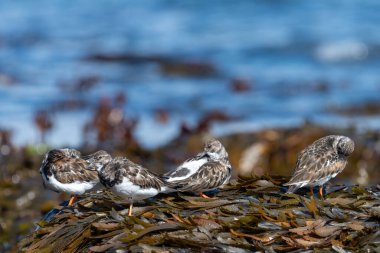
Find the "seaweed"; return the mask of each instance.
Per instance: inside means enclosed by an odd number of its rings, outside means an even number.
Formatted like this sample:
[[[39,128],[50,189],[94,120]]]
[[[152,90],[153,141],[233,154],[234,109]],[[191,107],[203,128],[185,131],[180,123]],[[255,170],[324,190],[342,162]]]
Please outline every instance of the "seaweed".
[[[356,251],[376,252],[380,250],[379,232],[380,202],[380,187],[367,188],[356,186],[344,187],[330,186],[336,190],[327,193],[326,199],[319,199],[307,192],[303,194],[287,194],[281,187],[287,178],[262,176],[255,178],[241,178],[233,180],[210,199],[206,199],[182,193],[162,194],[154,198],[139,202],[135,208],[135,216],[127,216],[129,205],[107,191],[85,196],[76,203],[73,208],[62,207],[61,212],[56,212],[50,221],[41,221],[38,228],[32,233],[19,242],[19,249],[24,252],[112,252],[121,249],[131,252],[192,252],[196,251],[233,252],[295,252],[300,249],[305,250],[333,250],[337,252]]]

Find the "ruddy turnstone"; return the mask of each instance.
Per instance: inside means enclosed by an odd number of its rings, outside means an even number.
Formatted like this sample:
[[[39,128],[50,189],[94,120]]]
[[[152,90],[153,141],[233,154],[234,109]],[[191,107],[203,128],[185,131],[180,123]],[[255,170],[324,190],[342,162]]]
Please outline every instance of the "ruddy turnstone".
[[[99,172],[100,181],[105,187],[109,188],[117,195],[127,200],[130,204],[128,216],[132,216],[133,201],[140,200],[152,197],[160,193],[164,186],[164,184],[160,178],[146,169],[124,157],[117,157],[105,165]]]
[[[181,192],[190,191],[198,193],[205,198],[209,198],[202,192],[213,190],[228,182],[231,176],[231,165],[228,159],[228,154],[222,144],[217,139],[211,139],[206,141],[204,147],[204,151],[198,154],[193,158],[187,160],[177,168],[163,175],[163,179],[165,182],[168,189],[173,189]]]
[[[52,190],[56,192],[63,192],[71,194],[71,198],[68,205],[71,206],[74,202],[77,195],[81,195],[88,191],[95,190],[100,185],[98,175],[97,168],[100,164],[108,162],[112,158],[104,151],[99,151],[86,157],[91,161],[89,162],[81,157],[81,153],[74,149],[55,149],[48,152],[45,157],[40,168],[40,173],[42,177],[44,187]]]
[[[289,186],[288,193],[291,193],[302,187],[308,186],[312,187],[319,186],[319,192],[322,198],[323,196],[322,186],[328,181],[333,178],[343,170],[346,166],[348,157],[354,150],[354,142],[349,137],[336,135],[331,135],[319,139],[301,151],[298,157],[295,169],[291,178],[284,186]]]
[[[104,165],[111,161],[112,159],[111,155],[106,152],[107,151],[101,150],[87,156],[83,156],[83,159],[86,160],[89,164],[89,169],[98,171],[98,172],[102,169]]]

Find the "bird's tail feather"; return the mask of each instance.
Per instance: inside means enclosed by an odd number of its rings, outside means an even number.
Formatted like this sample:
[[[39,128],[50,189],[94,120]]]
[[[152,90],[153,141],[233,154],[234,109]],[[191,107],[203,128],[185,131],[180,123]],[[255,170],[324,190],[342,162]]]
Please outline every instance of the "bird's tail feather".
[[[293,193],[298,190],[299,187],[294,185],[290,185],[286,193]]]

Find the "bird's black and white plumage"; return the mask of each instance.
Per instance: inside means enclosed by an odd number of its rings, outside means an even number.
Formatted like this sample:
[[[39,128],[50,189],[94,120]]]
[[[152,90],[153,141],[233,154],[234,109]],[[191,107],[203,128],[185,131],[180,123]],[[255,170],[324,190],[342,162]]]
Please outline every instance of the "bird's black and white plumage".
[[[163,181],[157,176],[145,168],[135,163],[124,157],[116,157],[99,171],[99,175],[100,181],[104,186],[108,188],[117,195],[127,200],[130,204],[129,215],[132,215],[133,202],[136,200],[140,200],[152,197],[156,195],[162,191],[164,187]]]
[[[228,159],[228,154],[222,144],[217,139],[210,139],[205,143],[203,152],[198,154],[193,158],[187,160],[175,169],[165,174],[163,178],[167,187],[176,191],[184,192],[186,191],[200,193],[215,189],[228,182],[231,176],[231,165]]]
[[[341,172],[346,166],[348,157],[354,150],[354,142],[349,137],[336,135],[330,135],[319,139],[307,147],[299,154],[295,169],[291,178],[284,186],[289,186],[288,192],[291,193],[302,187],[308,186],[312,187],[317,186],[321,186]],[[321,196],[322,195],[321,188],[320,189]]]
[[[107,151],[101,150],[87,156],[84,156],[83,159],[87,161],[88,164],[89,162],[89,169],[98,171],[98,172],[102,169],[105,164],[106,164],[113,160],[112,159],[111,155],[106,152]]]
[[[40,173],[42,177],[44,186],[47,188],[56,192],[64,192],[73,195],[81,195],[87,192],[98,189],[100,185],[98,175],[97,168],[100,164],[105,163],[112,158],[104,151],[99,151],[87,157],[92,161],[88,161],[82,158],[80,152],[74,149],[55,149],[48,152],[45,157],[40,168]],[[73,199],[72,197],[71,203],[72,204]]]

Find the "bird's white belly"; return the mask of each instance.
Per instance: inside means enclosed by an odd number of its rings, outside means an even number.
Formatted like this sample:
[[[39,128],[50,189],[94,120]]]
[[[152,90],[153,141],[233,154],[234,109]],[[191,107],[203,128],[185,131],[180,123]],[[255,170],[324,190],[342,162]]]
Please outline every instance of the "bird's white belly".
[[[158,194],[159,192],[157,189],[153,188],[148,188],[144,189],[139,186],[132,183],[128,178],[124,178],[122,182],[123,183],[117,184],[115,185],[111,188],[113,192],[123,198],[135,200],[139,200],[149,198],[154,196]]]
[[[97,186],[99,182],[98,181],[84,182],[63,183],[59,182],[54,176],[47,176],[48,180],[44,179],[46,186],[50,189],[54,191],[63,192],[75,195],[81,195],[85,193],[86,192],[93,190],[95,186]]]
[[[181,168],[185,168],[189,170],[189,172],[185,175],[184,175],[177,177],[170,177],[168,180],[167,178],[167,182],[174,182],[176,181],[185,179],[189,177],[199,170],[200,167],[208,161],[206,160],[208,159],[204,158],[203,159],[186,162],[180,166],[177,170],[178,170]]]

